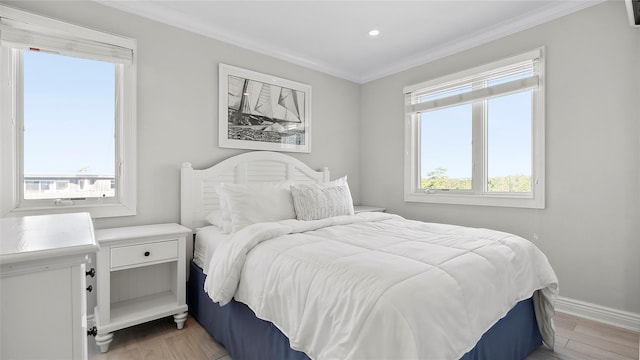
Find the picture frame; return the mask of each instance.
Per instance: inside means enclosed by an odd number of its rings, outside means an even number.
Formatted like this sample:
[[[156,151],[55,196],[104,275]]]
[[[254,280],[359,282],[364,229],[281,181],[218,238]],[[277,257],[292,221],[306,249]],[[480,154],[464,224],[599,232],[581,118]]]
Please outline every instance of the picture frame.
[[[310,153],[311,149],[311,86],[309,85],[246,69],[220,63],[219,68],[219,147],[231,148]]]

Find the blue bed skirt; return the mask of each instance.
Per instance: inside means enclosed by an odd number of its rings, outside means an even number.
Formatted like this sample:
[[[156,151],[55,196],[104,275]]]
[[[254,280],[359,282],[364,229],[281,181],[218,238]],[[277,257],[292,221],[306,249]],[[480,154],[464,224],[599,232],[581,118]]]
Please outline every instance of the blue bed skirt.
[[[247,306],[234,300],[222,307],[212,301],[203,289],[205,278],[203,270],[192,262],[190,270],[187,298],[190,313],[216,340],[224,346],[234,360],[305,360],[309,359],[305,353],[291,349],[288,338],[272,323],[257,318]],[[523,359],[534,350],[543,344],[535,317],[532,298],[520,302],[504,317],[485,333],[473,349],[463,356],[462,360],[516,360]]]

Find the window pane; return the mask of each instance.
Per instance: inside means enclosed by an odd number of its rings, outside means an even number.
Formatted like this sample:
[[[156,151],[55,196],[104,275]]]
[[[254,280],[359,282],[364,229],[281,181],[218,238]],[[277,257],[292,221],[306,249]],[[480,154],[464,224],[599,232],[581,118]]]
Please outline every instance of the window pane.
[[[421,132],[420,136],[421,154],[421,189],[461,189],[468,190],[472,188],[472,104],[466,104],[458,106],[422,113],[420,117]]]
[[[106,62],[76,58],[33,51],[24,51],[24,164],[25,199],[85,198],[92,197],[115,197],[115,190],[111,185],[115,178],[115,97],[116,65]]]
[[[532,146],[532,94],[530,90],[519,93],[513,94],[488,100],[488,125],[487,129],[488,141],[488,192],[531,192]]]

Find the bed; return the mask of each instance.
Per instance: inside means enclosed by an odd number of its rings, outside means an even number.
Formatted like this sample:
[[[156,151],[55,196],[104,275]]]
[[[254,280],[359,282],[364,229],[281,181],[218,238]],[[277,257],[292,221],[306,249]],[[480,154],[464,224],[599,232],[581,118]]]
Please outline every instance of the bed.
[[[316,171],[291,156],[280,153],[257,151],[234,156],[206,169],[195,170],[186,162],[181,170],[181,223],[194,231],[196,243],[189,251],[188,306],[192,315],[214,338],[225,346],[233,359],[360,359],[364,358],[489,359],[521,359],[541,345],[554,348],[553,307],[558,290],[557,279],[546,258],[533,244],[514,235],[496,231],[414,221],[384,213],[354,213],[346,178],[330,181],[329,170]],[[286,193],[292,205],[281,203]]]

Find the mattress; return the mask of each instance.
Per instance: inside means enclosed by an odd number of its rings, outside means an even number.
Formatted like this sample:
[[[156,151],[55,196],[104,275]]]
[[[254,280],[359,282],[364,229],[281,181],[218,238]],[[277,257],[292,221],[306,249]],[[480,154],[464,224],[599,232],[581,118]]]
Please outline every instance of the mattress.
[[[194,246],[193,262],[201,268],[206,276],[208,271],[211,258],[216,249],[217,249],[230,239],[233,235],[224,233],[219,227],[212,225],[196,229],[196,234]]]

